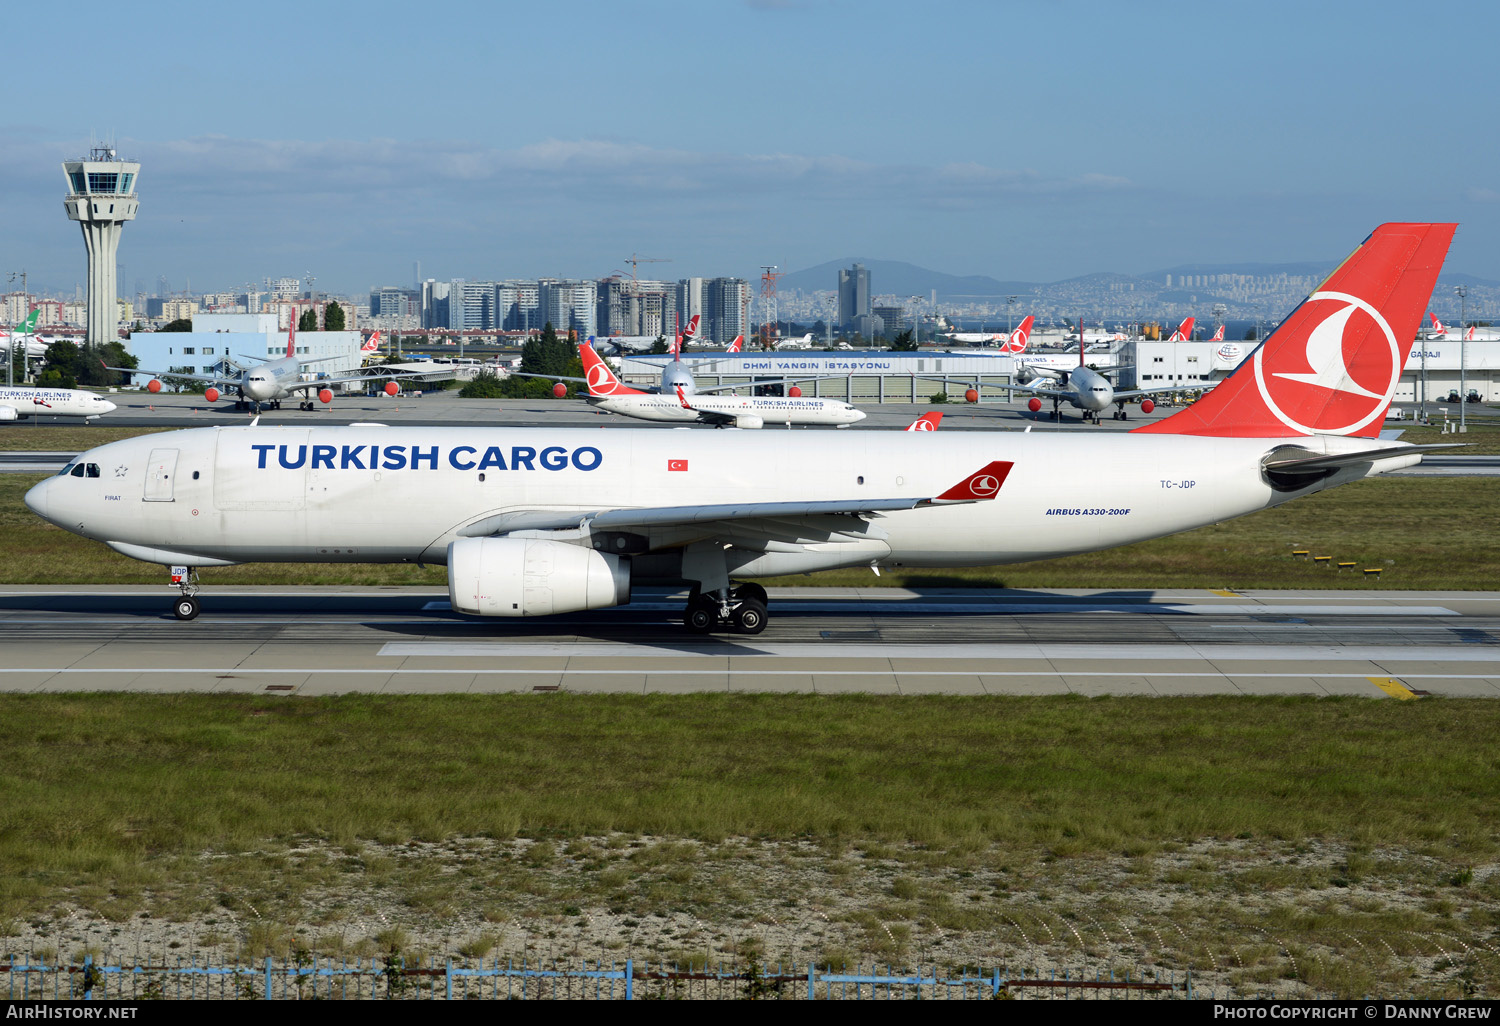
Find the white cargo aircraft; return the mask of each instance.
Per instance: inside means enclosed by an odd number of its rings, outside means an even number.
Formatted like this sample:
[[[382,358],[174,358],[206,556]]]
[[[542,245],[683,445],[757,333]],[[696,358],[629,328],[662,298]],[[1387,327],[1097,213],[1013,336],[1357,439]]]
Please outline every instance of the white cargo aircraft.
[[[1019,353],[1024,352],[1034,324],[1034,316],[1029,315],[1012,331],[1007,333],[959,332],[945,333],[941,336],[954,342],[984,345],[999,343],[1002,352]]]
[[[711,424],[717,427],[760,428],[767,423],[794,425],[829,425],[842,428],[865,418],[864,412],[843,401],[821,398],[714,395],[709,392],[744,386],[726,386],[694,393],[679,384],[670,392],[651,393],[633,389],[619,381],[601,357],[588,344],[581,344],[579,350],[586,374],[587,403],[606,411],[644,420]]]
[[[104,415],[116,409],[116,405],[101,395],[85,390],[20,386],[8,387],[0,383],[0,422],[9,422],[36,417],[83,417],[90,420]]]
[[[919,432],[830,432],[798,436],[794,451],[776,433],[485,427],[273,426],[205,427],[133,438],[98,447],[26,493],[27,507],[54,524],[135,558],[172,566],[180,578],[176,616],[198,615],[194,568],[255,561],[445,563],[453,610],[473,616],[522,617],[600,608],[627,603],[633,582],[688,585],[687,626],[704,633],[723,623],[753,635],[767,623],[766,592],[748,578],[847,567],[957,567],[1029,561],[1109,548],[1213,524],[1369,476],[1414,465],[1427,448],[1377,437],[1456,225],[1395,223],[1380,226],[1221,384],[1196,404],[1128,433],[955,432],[935,445]],[[72,476],[78,463],[100,467],[100,476]]]
[[[259,361],[258,365],[243,370],[236,376],[206,375],[112,367],[106,369],[129,373],[154,375],[146,390],[154,394],[162,390],[162,377],[210,383],[203,393],[209,403],[217,402],[224,393],[219,386],[236,391],[240,397],[237,406],[247,404],[252,412],[259,414],[263,405],[278,410],[282,399],[297,396],[301,410],[311,410],[315,405],[308,395],[315,395],[318,401],[327,405],[335,397],[329,386],[356,381],[370,381],[377,378],[421,376],[411,372],[369,371],[337,378],[325,378],[306,381],[300,380],[307,366],[343,358],[334,356],[303,360],[295,356],[295,322],[289,330],[286,356],[271,360],[256,356],[246,356],[242,358]],[[384,388],[387,395],[394,396],[400,391],[396,381],[388,381]]]

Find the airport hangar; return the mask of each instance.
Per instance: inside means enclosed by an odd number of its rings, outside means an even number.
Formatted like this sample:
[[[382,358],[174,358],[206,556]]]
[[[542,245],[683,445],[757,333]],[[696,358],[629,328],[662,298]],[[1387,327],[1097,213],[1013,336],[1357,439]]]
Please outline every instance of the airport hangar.
[[[812,378],[798,383],[804,395],[838,399],[856,403],[922,403],[939,391],[957,400],[976,383],[992,386],[983,390],[984,399],[1011,401],[1019,396],[1004,387],[1016,382],[1016,362],[1011,355],[980,349],[924,350],[914,352],[805,350],[734,354],[719,352],[684,353],[682,359],[701,387]],[[1211,387],[1238,367],[1256,349],[1256,342],[1181,342],[1139,340],[1124,342],[1114,351],[1088,354],[1088,365],[1109,373],[1117,389]],[[1483,402],[1500,402],[1500,342],[1472,341],[1461,355],[1459,341],[1417,340],[1392,400],[1397,403],[1441,400],[1454,391],[1474,390]],[[627,383],[640,386],[658,385],[666,356],[627,355],[620,359],[620,374]],[[1039,352],[1030,355],[1056,357],[1064,354]]]

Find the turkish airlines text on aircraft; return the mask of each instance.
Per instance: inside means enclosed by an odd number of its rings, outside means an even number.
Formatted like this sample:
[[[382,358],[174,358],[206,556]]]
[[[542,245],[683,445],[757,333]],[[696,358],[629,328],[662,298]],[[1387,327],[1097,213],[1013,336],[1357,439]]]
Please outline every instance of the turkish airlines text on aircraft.
[[[721,427],[759,428],[767,423],[793,425],[830,425],[842,428],[865,418],[864,412],[845,402],[820,398],[719,395],[688,391],[679,384],[670,392],[648,393],[633,389],[620,382],[600,356],[585,343],[578,348],[586,372],[587,402],[605,411],[644,420],[705,423]]]
[[[223,393],[219,386],[234,390],[239,394],[238,408],[248,405],[251,411],[259,414],[263,405],[278,410],[282,399],[298,396],[301,409],[310,410],[315,407],[308,394],[316,395],[318,402],[330,404],[334,396],[330,386],[355,381],[368,381],[378,378],[417,376],[404,372],[394,375],[390,372],[372,371],[336,378],[327,378],[303,381],[304,367],[341,358],[336,356],[302,360],[295,356],[295,323],[289,330],[286,356],[272,360],[259,357],[243,357],[261,362],[233,376],[204,375],[110,367],[105,369],[156,376],[146,385],[149,392],[158,394],[162,389],[161,377],[210,383],[203,393],[209,403],[217,402]],[[383,389],[392,397],[400,391],[395,381],[388,381]],[[378,331],[371,341],[378,340]]]
[[[159,433],[100,446],[28,492],[25,501],[40,517],[126,554],[181,570],[180,618],[198,614],[193,568],[257,561],[446,563],[453,609],[476,616],[534,616],[613,606],[629,601],[632,583],[653,582],[690,586],[686,620],[691,630],[761,631],[767,619],[766,593],[748,578],[843,567],[955,567],[1050,558],[1137,542],[1230,519],[1324,489],[1418,463],[1425,448],[1377,438],[1456,225],[1387,223],[1376,230],[1233,374],[1195,405],[1128,433],[955,432],[936,442],[917,431],[828,432],[800,436],[794,452],[773,432],[248,425]],[[77,463],[110,469],[101,477],[72,476]]]
[[[102,416],[116,409],[116,405],[103,396],[84,390],[25,387],[20,386],[10,387],[0,384],[0,422],[8,422],[35,417],[81,417],[92,419]]]

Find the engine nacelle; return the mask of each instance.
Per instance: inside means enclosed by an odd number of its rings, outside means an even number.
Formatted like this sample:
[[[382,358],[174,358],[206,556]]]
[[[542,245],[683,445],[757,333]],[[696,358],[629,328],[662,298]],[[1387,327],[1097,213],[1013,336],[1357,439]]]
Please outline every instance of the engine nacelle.
[[[764,420],[761,416],[750,414],[741,414],[734,417],[734,426],[739,428],[748,429],[759,429],[763,427]]]
[[[19,419],[18,411],[14,407],[6,406],[0,406],[0,422],[11,422]]]
[[[792,398],[800,398],[803,394],[803,393],[800,387],[796,385],[791,385],[787,391],[787,395]]]
[[[1155,403],[1149,398],[1145,398],[1141,400],[1140,407],[1142,413],[1149,414],[1155,409]]]
[[[396,381],[389,381],[384,387],[384,391],[387,396],[394,397],[399,393],[400,387]]]
[[[154,394],[160,393],[163,387],[161,381],[157,379],[153,379],[148,382],[146,387],[148,392]]]
[[[1027,408],[1033,413],[1041,411],[1042,403],[1040,399],[1036,397],[1031,397],[1027,403]]]
[[[609,607],[630,602],[630,564],[627,558],[565,543],[534,539],[485,537],[457,539],[447,549],[450,604],[455,611],[479,616],[528,617]]]
[[[330,404],[333,398],[333,393],[328,388],[322,388],[317,392],[318,400],[324,404]]]
[[[972,388],[965,390],[964,397],[965,402],[972,404],[975,404],[979,402],[979,393],[977,389]]]
[[[207,401],[211,403],[217,402],[220,396],[220,391],[216,388],[211,386],[206,389],[204,394]]]

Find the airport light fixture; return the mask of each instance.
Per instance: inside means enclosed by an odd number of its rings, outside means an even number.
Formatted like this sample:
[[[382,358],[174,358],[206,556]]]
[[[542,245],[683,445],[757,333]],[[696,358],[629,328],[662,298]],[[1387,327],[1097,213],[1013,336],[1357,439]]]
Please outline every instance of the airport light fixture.
[[[1013,319],[1014,307],[1017,302],[1019,297],[1014,295],[1008,295],[1006,299],[1008,311],[1008,318],[1007,339],[1009,339],[1009,335],[1013,333],[1014,329],[1014,323]]]
[[[1466,433],[1466,409],[1468,402],[1468,393],[1466,385],[1466,330],[1465,326],[1467,286],[1461,284],[1453,287],[1455,294],[1460,298],[1461,310],[1459,323],[1460,349],[1460,433]]]
[[[909,299],[913,306],[912,323],[913,337],[913,341],[920,344],[920,305],[922,301],[921,297],[913,295]]]

